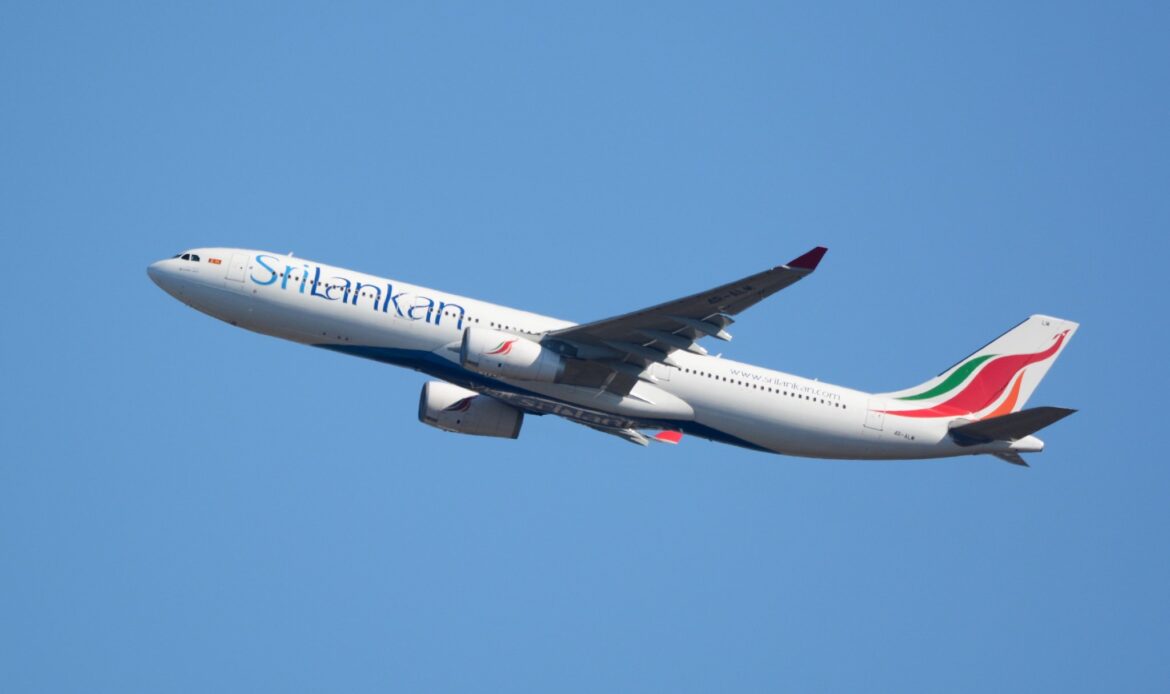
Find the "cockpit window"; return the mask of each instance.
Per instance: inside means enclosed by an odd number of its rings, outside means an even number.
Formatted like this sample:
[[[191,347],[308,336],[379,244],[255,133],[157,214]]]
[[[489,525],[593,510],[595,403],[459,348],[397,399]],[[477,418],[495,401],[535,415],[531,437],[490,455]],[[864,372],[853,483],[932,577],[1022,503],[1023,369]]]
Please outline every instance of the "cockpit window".
[[[200,261],[200,257],[198,255],[192,254],[191,255],[190,260],[195,261],[193,262],[198,262]]]
[[[182,260],[190,260],[190,254],[188,253],[184,254],[181,257]]]

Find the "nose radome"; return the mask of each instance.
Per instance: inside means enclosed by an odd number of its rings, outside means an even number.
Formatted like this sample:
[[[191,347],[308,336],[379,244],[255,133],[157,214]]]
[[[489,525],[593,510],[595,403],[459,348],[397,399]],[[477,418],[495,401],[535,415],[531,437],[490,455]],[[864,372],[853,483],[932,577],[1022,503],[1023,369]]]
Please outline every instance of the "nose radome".
[[[150,278],[160,289],[177,298],[181,298],[183,283],[173,260],[161,260],[147,266],[147,273]]]
[[[162,276],[164,272],[162,268],[163,261],[157,261],[147,266],[147,273],[151,280],[158,286],[163,287],[162,281]]]

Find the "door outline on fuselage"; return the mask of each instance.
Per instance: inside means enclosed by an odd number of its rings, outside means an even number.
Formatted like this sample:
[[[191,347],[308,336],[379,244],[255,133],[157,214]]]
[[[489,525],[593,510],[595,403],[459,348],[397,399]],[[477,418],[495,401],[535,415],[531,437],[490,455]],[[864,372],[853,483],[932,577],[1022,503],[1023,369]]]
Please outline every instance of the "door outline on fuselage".
[[[873,409],[878,403],[871,399],[867,404],[867,408],[864,423],[865,428],[871,429],[879,432],[883,431],[885,412]]]
[[[245,280],[248,258],[245,254],[234,253],[231,258],[227,266],[225,279],[228,280],[243,283]]]

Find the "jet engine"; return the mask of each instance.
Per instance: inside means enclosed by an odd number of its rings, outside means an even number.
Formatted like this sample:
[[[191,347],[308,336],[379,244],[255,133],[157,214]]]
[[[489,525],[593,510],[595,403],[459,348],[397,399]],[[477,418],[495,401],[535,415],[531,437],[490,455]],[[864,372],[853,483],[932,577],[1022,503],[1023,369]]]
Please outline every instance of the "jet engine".
[[[419,410],[419,420],[423,423],[446,431],[472,435],[508,438],[518,438],[523,420],[523,411],[490,397],[445,382],[431,381],[424,384],[420,395]]]
[[[484,328],[468,327],[464,333],[460,353],[460,360],[463,367],[488,375],[519,380],[555,382],[565,369],[565,359],[558,354],[543,347],[538,343],[512,334]]]

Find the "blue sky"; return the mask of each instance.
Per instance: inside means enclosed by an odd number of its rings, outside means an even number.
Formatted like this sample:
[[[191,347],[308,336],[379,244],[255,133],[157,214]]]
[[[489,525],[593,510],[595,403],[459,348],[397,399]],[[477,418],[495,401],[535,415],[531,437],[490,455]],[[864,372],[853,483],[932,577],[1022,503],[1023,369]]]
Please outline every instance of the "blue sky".
[[[0,689],[7,692],[130,691],[1164,691],[1169,684],[1170,566],[1163,411],[1169,170],[1167,9],[1163,3],[911,4],[475,4],[7,3],[0,10],[0,234],[6,272],[0,491]],[[445,435],[415,421],[420,375],[246,333],[185,309],[148,282],[145,265],[187,247],[218,244],[272,249],[574,320],[591,320],[673,298],[783,262],[820,243],[831,250],[815,276],[741,315],[726,356],[864,389],[891,390],[923,381],[1034,311],[1076,319],[1083,327],[1031,401],[1082,410],[1044,433],[1049,447],[1026,471],[989,459],[880,463],[815,461],[758,454],[694,439],[644,450],[565,422],[531,417],[517,442]]]

